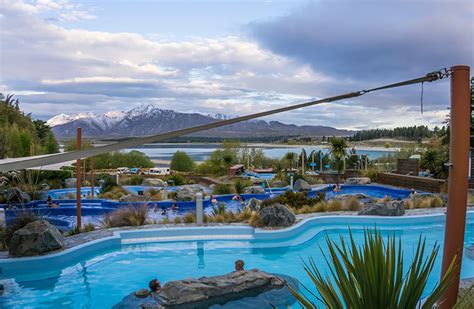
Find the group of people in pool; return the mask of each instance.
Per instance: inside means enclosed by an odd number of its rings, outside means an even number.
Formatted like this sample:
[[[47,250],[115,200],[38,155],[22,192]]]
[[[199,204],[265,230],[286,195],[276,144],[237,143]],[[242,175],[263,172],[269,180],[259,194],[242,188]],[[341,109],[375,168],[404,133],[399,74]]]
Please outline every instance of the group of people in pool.
[[[152,292],[157,293],[161,290],[161,284],[159,280],[155,278],[149,282],[149,288]],[[235,271],[244,271],[244,266],[245,264],[243,260],[239,259],[235,261],[234,265]]]
[[[178,211],[178,207],[176,203],[173,203],[171,208],[170,209],[171,212],[176,212]],[[168,211],[165,206],[162,206],[161,209],[161,215],[167,215]],[[155,203],[153,207],[153,211],[156,212],[158,211],[158,205]]]

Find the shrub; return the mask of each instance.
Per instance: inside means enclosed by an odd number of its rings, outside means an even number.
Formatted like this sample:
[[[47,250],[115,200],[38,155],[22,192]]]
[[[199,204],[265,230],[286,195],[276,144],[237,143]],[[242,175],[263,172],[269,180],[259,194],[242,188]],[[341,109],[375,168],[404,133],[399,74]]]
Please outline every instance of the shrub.
[[[242,194],[245,188],[249,186],[250,184],[250,182],[241,180],[238,180],[234,182],[234,189],[235,193]]]
[[[444,206],[444,202],[442,198],[438,195],[436,195],[432,197],[431,203],[431,207],[434,208],[442,207]]]
[[[6,228],[4,236],[5,242],[7,246],[8,246],[12,238],[14,233],[18,230],[24,227],[28,224],[35,221],[41,220],[41,218],[33,212],[31,211],[20,211],[18,212],[17,212],[15,217],[9,226]]]
[[[320,297],[319,299],[325,308],[419,308],[434,308],[437,302],[442,301],[443,294],[452,282],[457,264],[456,259],[451,262],[445,274],[440,281],[423,300],[423,306],[419,303],[438,254],[439,245],[435,245],[425,256],[426,240],[420,237],[411,265],[406,270],[403,258],[404,254],[401,244],[401,240],[397,241],[395,236],[389,236],[385,243],[379,230],[366,230],[364,234],[364,244],[360,246],[356,244],[351,231],[349,236],[343,240],[342,236],[339,244],[326,235],[327,253],[323,251],[330,274],[320,272],[319,263],[311,257],[304,264],[304,269],[313,283]],[[304,291],[310,294],[302,294],[290,286],[290,290],[303,308],[316,308],[316,304],[308,296],[317,294],[308,287],[303,287]]]
[[[181,224],[182,222],[181,218],[179,217],[175,217],[173,221],[175,224]]]
[[[183,185],[187,184],[186,178],[180,175],[170,175],[166,177],[165,176],[164,181],[169,182],[174,182],[175,187],[176,186]]]
[[[342,209],[342,205],[341,201],[336,199],[333,199],[328,202],[327,201],[326,210],[331,212],[334,211],[341,211]]]
[[[268,200],[264,200],[262,205],[266,205],[274,203],[275,201],[285,205],[294,209],[299,209],[305,206],[310,206],[314,205],[319,202],[325,198],[324,193],[318,193],[318,197],[314,198],[308,198],[305,192],[300,192],[286,191],[285,193],[280,195],[273,200],[269,201]]]
[[[221,202],[216,205],[217,206],[212,206],[211,211],[211,215],[213,216],[222,215],[226,213],[226,204]]]
[[[214,187],[213,192],[213,194],[218,195],[226,194],[230,194],[233,193],[232,189],[230,185],[222,184],[218,184]]]
[[[116,182],[110,178],[106,178],[102,184],[101,188],[100,193],[105,193],[110,191],[119,185]]]
[[[144,205],[139,207],[135,207],[132,205],[128,205],[130,206],[123,207],[113,211],[105,215],[102,221],[102,225],[107,228],[114,227],[135,226],[139,226],[147,224],[148,212],[148,205]]]
[[[135,175],[124,181],[123,182],[124,185],[130,185],[135,186],[142,185],[144,181],[144,177],[140,175]]]
[[[414,202],[413,204],[413,200],[409,199],[406,199],[404,202],[404,207],[407,209],[414,209],[415,207]]]
[[[162,219],[163,220],[159,222],[162,224],[170,224],[171,222],[168,217],[166,217]]]
[[[121,198],[122,196],[127,195],[130,193],[124,189],[124,188],[120,186],[115,186],[117,187],[113,187],[110,191],[104,193],[100,193],[99,196],[101,198],[117,200]]]
[[[186,213],[183,218],[184,223],[189,224],[194,223],[196,222],[196,218],[195,214],[190,213]]]
[[[372,182],[376,182],[377,180],[377,176],[378,172],[377,169],[373,168],[370,168],[362,172],[362,174],[365,178],[366,177],[370,178]]]
[[[154,188],[150,188],[144,193],[147,198],[148,199],[154,201],[158,201],[163,199],[162,193],[158,190]]]
[[[250,216],[249,221],[248,223],[253,227],[262,227],[264,225],[262,220],[257,212],[253,211]]]
[[[93,231],[95,230],[95,226],[91,223],[87,223],[81,228],[75,227],[71,230],[67,232],[67,236],[71,236],[76,235],[82,233]]]
[[[348,210],[355,211],[357,211],[361,209],[362,207],[361,203],[359,201],[356,196],[352,196],[351,198],[345,201],[345,203],[344,208]]]
[[[468,194],[468,204],[474,204],[474,194]]]
[[[187,153],[180,151],[176,151],[173,156],[170,163],[170,168],[175,171],[184,172],[191,172],[194,168],[194,162],[187,154]]]
[[[0,226],[0,251],[5,250],[7,249],[6,234],[6,228],[4,226]]]

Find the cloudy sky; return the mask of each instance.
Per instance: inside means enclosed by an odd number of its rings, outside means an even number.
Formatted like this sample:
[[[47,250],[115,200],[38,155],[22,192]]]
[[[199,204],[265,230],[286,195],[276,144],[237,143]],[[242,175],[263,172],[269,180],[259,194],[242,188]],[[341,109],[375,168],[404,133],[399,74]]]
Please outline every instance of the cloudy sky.
[[[254,1],[155,1],[151,0],[87,1],[57,0],[20,1],[0,0],[0,93],[14,93],[20,98],[22,108],[37,118],[47,119],[60,113],[94,112],[99,113],[119,109],[127,110],[144,103],[178,111],[242,115],[254,112],[422,76],[431,71],[457,64],[474,65],[474,0],[418,0]],[[420,113],[420,85],[371,94],[358,98],[309,108],[271,117],[287,123],[322,125],[353,129],[423,124],[433,126],[443,123],[449,104],[449,79],[424,86],[424,114]]]

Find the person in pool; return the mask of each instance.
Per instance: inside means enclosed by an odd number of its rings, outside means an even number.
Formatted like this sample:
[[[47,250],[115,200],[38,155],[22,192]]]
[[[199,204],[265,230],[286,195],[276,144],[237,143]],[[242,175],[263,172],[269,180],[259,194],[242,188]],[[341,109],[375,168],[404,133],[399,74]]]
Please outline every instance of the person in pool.
[[[171,209],[173,211],[177,211],[178,209],[178,208],[176,204],[177,203],[173,203]]]
[[[152,292],[159,292],[161,289],[161,285],[159,280],[158,279],[154,279],[149,282],[149,287]]]
[[[165,207],[163,206],[162,208],[161,215],[166,215],[167,213],[167,211]]]
[[[243,271],[244,269],[244,261],[240,259],[239,259],[235,261],[235,271]]]
[[[217,200],[214,195],[211,195],[210,200],[212,205],[213,205],[217,204]]]
[[[46,200],[48,208],[49,207],[58,207],[59,205],[58,203],[54,202],[53,201],[51,196],[48,196],[47,200]]]
[[[417,193],[415,189],[413,188],[411,188],[410,191],[410,197],[416,195]]]
[[[237,194],[232,197],[232,200],[235,201],[242,201],[242,196],[241,198],[240,194],[237,193]]]

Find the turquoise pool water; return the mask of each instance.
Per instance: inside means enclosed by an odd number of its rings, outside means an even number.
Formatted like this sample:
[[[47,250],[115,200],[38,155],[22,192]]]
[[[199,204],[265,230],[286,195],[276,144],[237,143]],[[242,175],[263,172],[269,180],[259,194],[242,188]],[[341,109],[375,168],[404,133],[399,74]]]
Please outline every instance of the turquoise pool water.
[[[327,270],[319,245],[325,250],[325,230],[330,238],[337,239],[341,234],[346,240],[348,236],[347,220],[342,217],[336,222],[322,226],[316,222],[305,227],[303,231],[293,236],[270,240],[189,241],[120,245],[106,250],[96,251],[78,258],[68,265],[46,272],[40,267],[33,267],[22,270],[23,274],[8,274],[1,280],[7,291],[0,298],[0,308],[109,308],[120,301],[123,297],[133,291],[147,286],[149,280],[157,278],[163,283],[172,280],[193,277],[216,275],[232,271],[234,261],[239,258],[244,259],[246,268],[259,268],[268,272],[285,274],[299,279],[303,284],[311,285],[303,270],[300,259],[312,255],[322,269]],[[390,223],[376,224],[385,234],[394,233],[402,238],[406,264],[412,259],[417,241],[420,235],[426,236],[428,247],[438,244],[443,245],[444,224],[439,219],[427,222],[416,219],[400,224],[395,219]],[[474,245],[474,213],[469,213],[466,231],[465,246]],[[364,225],[373,226],[370,217],[364,224],[350,223],[357,244],[362,244]],[[474,262],[464,255],[461,274],[463,278],[474,277]],[[440,276],[441,256],[438,256],[434,270],[425,291],[431,290]]]

